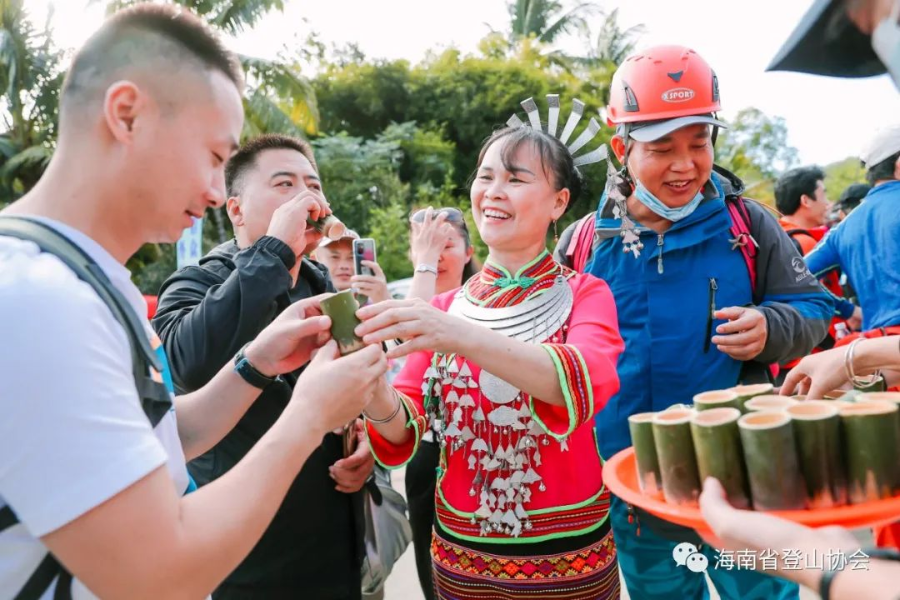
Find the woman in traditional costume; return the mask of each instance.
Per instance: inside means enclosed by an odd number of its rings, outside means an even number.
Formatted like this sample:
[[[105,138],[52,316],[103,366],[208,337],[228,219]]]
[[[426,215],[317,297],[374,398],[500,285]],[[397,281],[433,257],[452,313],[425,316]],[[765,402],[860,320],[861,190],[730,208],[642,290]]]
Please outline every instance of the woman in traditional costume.
[[[558,97],[552,95],[549,125],[544,131],[532,100],[523,103],[529,113],[530,127],[514,117],[507,128],[495,132],[482,148],[471,192],[474,221],[490,252],[483,270],[457,291],[439,295],[429,304],[417,300],[392,301],[361,309],[359,333],[368,344],[395,338],[406,340],[393,354],[410,356],[394,384],[379,391],[366,410],[368,436],[376,460],[390,468],[402,467],[411,459],[429,423],[437,423],[442,448],[432,554],[437,598],[563,598],[574,600],[617,598],[620,591],[614,544],[607,520],[608,502],[592,419],[618,389],[616,362],[622,348],[613,298],[604,281],[560,267],[546,250],[547,231],[576,199],[581,186],[577,166],[603,157],[602,148],[573,160],[573,153],[596,133],[595,122],[567,148],[565,144],[581,111],[557,138]]]

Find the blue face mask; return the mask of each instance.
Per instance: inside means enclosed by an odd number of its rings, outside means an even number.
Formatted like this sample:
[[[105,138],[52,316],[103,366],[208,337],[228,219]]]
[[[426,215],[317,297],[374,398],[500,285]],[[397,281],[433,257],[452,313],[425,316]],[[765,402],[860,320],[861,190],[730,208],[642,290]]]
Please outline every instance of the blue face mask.
[[[676,222],[685,218],[692,214],[703,198],[702,192],[698,191],[696,195],[690,202],[683,206],[676,208],[670,208],[664,204],[657,198],[637,179],[634,195],[641,203],[656,214],[665,219],[672,222]]]

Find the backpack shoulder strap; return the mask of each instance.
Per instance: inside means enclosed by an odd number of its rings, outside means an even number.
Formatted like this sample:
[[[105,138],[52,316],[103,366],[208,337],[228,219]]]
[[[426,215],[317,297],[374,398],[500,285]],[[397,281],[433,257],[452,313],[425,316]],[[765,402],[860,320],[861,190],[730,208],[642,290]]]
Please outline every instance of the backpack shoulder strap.
[[[142,404],[142,408],[154,428],[171,407],[171,397],[163,384],[155,381],[149,376],[149,368],[153,367],[160,374],[163,370],[161,360],[151,347],[142,323],[120,291],[112,285],[104,272],[85,252],[56,230],[36,220],[22,217],[0,217],[0,235],[12,237],[33,242],[44,252],[54,255],[68,267],[83,281],[89,284],[109,308],[128,336],[131,349],[134,379]]]
[[[748,270],[753,294],[757,298],[757,269],[756,260],[758,253],[758,245],[751,233],[751,218],[743,197],[739,196],[727,196],[725,201],[732,223],[730,233],[734,236],[731,241],[739,247]]]
[[[569,266],[577,272],[582,273],[592,254],[593,246],[595,212],[591,212],[577,221],[575,229],[567,247],[565,255]]]

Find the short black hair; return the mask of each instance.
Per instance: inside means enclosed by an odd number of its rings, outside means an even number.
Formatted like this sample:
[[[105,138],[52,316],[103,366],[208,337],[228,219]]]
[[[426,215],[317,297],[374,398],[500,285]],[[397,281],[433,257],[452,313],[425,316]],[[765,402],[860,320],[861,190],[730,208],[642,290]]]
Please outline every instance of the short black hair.
[[[862,183],[857,183],[849,186],[843,191],[838,201],[838,207],[848,213],[857,207],[868,193],[872,189],[870,185]]]
[[[584,187],[584,181],[580,171],[574,166],[574,158],[566,146],[559,139],[545,131],[526,126],[520,127],[505,127],[497,130],[485,141],[480,151],[475,170],[470,178],[470,186],[482,163],[487,151],[492,144],[500,140],[504,141],[501,157],[505,169],[511,169],[515,155],[523,144],[530,143],[536,148],[540,156],[542,168],[556,190],[569,189],[570,197],[565,212],[569,211],[578,199]]]
[[[801,203],[801,198],[804,194],[814,199],[817,186],[819,181],[825,181],[825,172],[819,166],[807,166],[792,169],[783,174],[776,182],[774,192],[777,209],[783,214],[790,216],[797,212]]]
[[[279,134],[265,134],[247,140],[229,160],[226,166],[225,176],[227,193],[229,197],[238,196],[241,190],[241,179],[244,174],[255,166],[257,157],[265,151],[282,149],[295,150],[308,159],[314,169],[318,174],[318,169],[311,145],[303,139]]]
[[[100,96],[110,84],[135,65],[170,62],[173,67],[195,66],[200,69],[217,70],[227,76],[239,90],[243,88],[243,72],[235,56],[222,43],[216,33],[191,11],[174,5],[143,3],[124,9],[109,17],[76,54],[63,84],[60,103],[63,109],[73,104]]]
[[[887,180],[895,180],[896,161],[900,158],[900,150],[889,157],[869,168],[866,173],[866,179],[870,185],[874,186],[876,182]]]

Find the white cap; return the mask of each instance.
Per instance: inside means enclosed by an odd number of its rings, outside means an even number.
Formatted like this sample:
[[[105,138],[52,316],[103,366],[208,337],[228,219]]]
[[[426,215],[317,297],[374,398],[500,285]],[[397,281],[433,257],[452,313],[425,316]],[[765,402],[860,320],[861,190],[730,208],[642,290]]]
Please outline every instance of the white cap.
[[[878,132],[867,145],[860,155],[860,158],[868,169],[880,163],[894,154],[900,151],[900,123],[883,128]]]
[[[352,230],[346,229],[342,237],[337,240],[333,240],[327,237],[323,237],[318,246],[319,248],[323,248],[336,241],[353,240],[360,239],[359,234]]]

